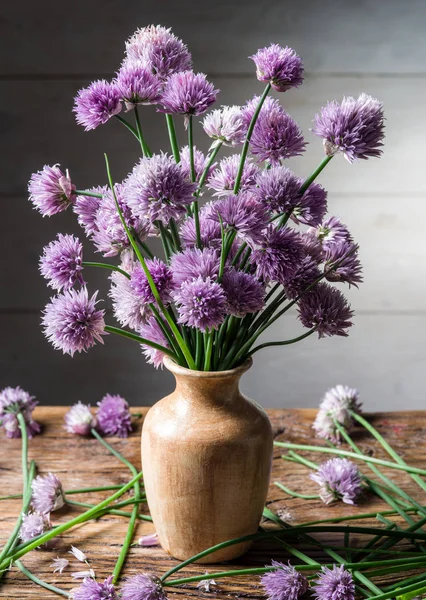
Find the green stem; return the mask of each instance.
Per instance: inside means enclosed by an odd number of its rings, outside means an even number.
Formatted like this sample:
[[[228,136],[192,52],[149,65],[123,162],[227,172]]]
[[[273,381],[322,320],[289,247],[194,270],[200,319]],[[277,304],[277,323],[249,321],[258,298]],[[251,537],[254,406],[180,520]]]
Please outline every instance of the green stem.
[[[211,365],[211,361],[213,346],[214,335],[214,331],[210,331],[205,334],[207,337],[207,345],[205,354],[204,369],[206,372],[210,371]]]
[[[169,225],[170,231],[175,247],[176,251],[179,252],[182,250],[181,241],[179,235],[178,229],[175,221],[173,217],[170,220]]]
[[[82,264],[83,267],[96,267],[110,270],[118,272],[124,276],[129,279],[131,278],[130,274],[125,271],[119,267],[111,264],[94,262],[83,261]]]
[[[246,355],[246,357],[252,356],[256,352],[264,348],[272,346],[278,346],[289,345],[300,341],[306,338],[312,334],[316,331],[316,327],[313,327],[312,329],[305,333],[295,338],[289,340],[263,343],[257,346]],[[236,360],[238,360],[238,356],[237,354]]]
[[[359,455],[354,452],[345,451],[328,447],[319,446],[315,446],[274,441],[274,445],[277,446],[289,449],[318,452],[323,453],[335,454],[341,456],[362,460],[367,463],[371,463],[391,468],[409,473],[414,473],[422,475],[426,475],[426,470],[406,465],[397,464],[365,455]]]
[[[86,196],[99,198],[103,198],[103,195],[99,193],[92,192],[87,190],[75,190],[73,193],[76,195]]]
[[[193,130],[193,117],[189,115],[188,124],[188,142],[189,154],[190,170],[191,182],[195,182],[196,178],[196,174],[194,162],[194,153]]]
[[[136,128],[141,147],[142,153],[144,157],[146,157],[150,158],[152,155],[143,135],[140,122],[138,108],[136,104],[134,110],[135,116]]]
[[[298,493],[288,488],[282,484],[278,482],[274,482],[275,487],[276,486],[290,496],[308,500],[317,499],[319,499],[319,495],[307,495]]]
[[[113,515],[127,517],[131,517],[132,513],[133,512],[117,509],[106,508],[101,511],[92,518],[97,519],[107,514],[111,514]],[[96,507],[96,505],[89,503],[79,502],[67,500],[67,504],[72,506],[88,508]],[[152,522],[152,518],[148,515],[138,514],[138,519],[145,521]]]
[[[196,192],[197,198],[200,194],[202,188],[207,178],[210,169],[222,145],[222,142],[219,142],[212,150],[208,158],[207,163],[201,176],[199,181],[198,188]]]
[[[237,174],[233,191],[235,195],[238,193],[240,186],[245,163],[249,147],[252,134],[257,120],[264,102],[271,88],[271,84],[268,83],[260,99],[249,125],[245,141],[242,149],[240,162]]]
[[[131,339],[138,342],[138,343],[150,346],[160,351],[174,359],[176,359],[175,354],[171,350],[160,345],[150,340],[141,337],[141,336],[113,326],[105,325],[105,331]]]
[[[198,328],[196,331],[196,348],[195,361],[197,370],[201,370],[202,359],[203,353],[203,337],[202,333]]]
[[[420,594],[426,591],[426,587],[418,587],[418,583],[406,586],[400,587],[397,591],[393,590],[377,595],[371,596],[370,600],[386,600],[390,598],[394,598],[396,593],[398,597],[411,592],[416,592]]]
[[[47,532],[36,540],[29,543],[23,548],[12,555],[7,557],[4,561],[0,563],[0,571],[6,569],[14,562],[30,551],[74,527],[96,517],[94,516],[108,506],[130,489],[143,476],[141,471],[136,477],[131,480],[119,490],[96,506],[81,514],[67,522],[59,525],[54,529]],[[421,534],[412,534],[417,536]]]
[[[40,579],[32,573],[23,565],[21,561],[17,560],[16,564],[23,574],[29,579],[38,585],[52,592],[65,597],[68,598],[70,597],[68,592],[50,584]]]
[[[136,139],[140,142],[139,136],[137,130],[125,119],[119,115],[115,115],[115,118],[121,123],[134,135]]]
[[[174,158],[177,164],[180,162],[180,156],[175,127],[173,117],[171,114],[166,114],[166,119],[171,147]]]

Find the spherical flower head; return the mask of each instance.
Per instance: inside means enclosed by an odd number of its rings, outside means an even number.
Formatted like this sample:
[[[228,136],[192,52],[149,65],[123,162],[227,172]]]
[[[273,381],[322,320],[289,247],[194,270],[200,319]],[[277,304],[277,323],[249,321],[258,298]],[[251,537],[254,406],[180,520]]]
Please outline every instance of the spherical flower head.
[[[46,531],[51,528],[50,521],[48,515],[43,514],[38,512],[30,512],[32,513],[22,514],[22,522],[19,534],[21,541],[25,543],[42,534]]]
[[[210,208],[205,204],[199,211],[200,236],[203,247],[208,247],[221,248],[221,230],[220,223],[213,221],[210,217]],[[197,246],[197,239],[195,221],[193,217],[189,217],[183,222],[180,229],[180,236],[187,248],[191,248]]]
[[[241,106],[223,106],[219,109],[214,110],[206,115],[202,123],[203,128],[206,134],[211,138],[227,146],[235,146],[243,143],[247,133],[247,126]]]
[[[308,230],[308,233],[315,234],[319,241],[320,241],[323,248],[325,250],[336,243],[342,241],[353,242],[353,238],[349,231],[348,227],[340,221],[339,217],[331,216],[322,223],[321,225],[317,226],[316,230]]]
[[[161,96],[164,84],[162,80],[155,75],[149,68],[141,64],[124,64],[117,74],[116,84],[122,99],[125,103],[127,110],[129,110],[140,104],[154,104],[158,102]]]
[[[311,226],[317,226],[321,224],[327,211],[327,192],[320,184],[312,183],[304,193],[302,196],[299,195],[296,200],[292,215],[292,219],[296,222]],[[299,179],[299,184],[301,187],[303,180]]]
[[[258,50],[257,53],[250,57],[254,62],[256,66],[256,76],[259,81],[270,83],[273,89],[278,92],[284,92],[291,88],[300,86],[303,82],[303,64],[302,60],[293,49],[287,46],[283,47],[277,44],[271,44],[270,46]]]
[[[219,90],[215,89],[213,84],[207,81],[206,75],[202,73],[195,73],[192,71],[174,73],[167,81],[161,98],[159,111],[170,114],[180,114],[187,117],[200,115],[206,112],[209,108],[216,100]]]
[[[310,474],[310,478],[320,486],[319,494],[325,504],[330,504],[341,499],[346,504],[355,504],[362,490],[362,483],[361,476],[355,464],[345,458],[333,458],[321,464],[315,473]]]
[[[97,417],[97,426],[102,435],[115,435],[123,438],[128,436],[132,429],[131,416],[128,403],[123,397],[116,395],[106,394],[98,404]]]
[[[92,415],[90,405],[86,405],[79,401],[73,405],[65,415],[64,419],[65,423],[64,428],[69,433],[79,435],[89,435],[92,428],[95,428],[97,423],[96,418]]]
[[[207,187],[215,191],[214,196],[227,196],[233,192],[241,158],[239,154],[236,154],[221,160],[218,166],[212,173],[208,179],[207,183]],[[259,169],[249,157],[245,162],[240,184],[240,191],[245,191],[255,186],[257,177],[259,173]]]
[[[278,228],[271,224],[264,230],[262,239],[252,253],[250,258],[251,262],[256,268],[256,272],[257,276],[265,281],[272,281],[279,282],[284,285],[288,278],[293,277],[305,257],[304,248],[300,235],[291,228]]]
[[[161,299],[164,304],[168,304],[171,300],[171,294],[173,287],[173,277],[172,270],[163,262],[157,258],[146,261],[146,265],[150,273]],[[130,284],[135,294],[140,297],[143,303],[147,304],[156,302],[152,292],[145,272],[140,264],[135,266],[131,276]]]
[[[73,112],[75,113],[77,123],[83,126],[86,131],[92,130],[105,123],[112,117],[121,112],[122,107],[120,90],[115,82],[108,82],[105,80],[98,80],[93,82],[86,88],[80,89],[74,100],[74,105]]]
[[[203,152],[198,149],[194,146],[194,159],[195,181],[198,182],[205,169],[207,165],[207,159]],[[179,164],[186,179],[192,181],[190,161],[190,157],[189,146],[186,146],[180,149],[180,159],[181,159]],[[209,168],[207,177],[211,174],[214,165],[209,167]]]
[[[218,252],[214,249],[210,248],[190,248],[178,253],[174,254],[171,259],[171,267],[173,274],[173,279],[177,289],[184,283],[200,277],[204,279],[209,278],[216,279],[219,272],[219,263],[220,261]]]
[[[73,600],[118,600],[118,595],[112,582],[112,575],[100,583],[91,578],[85,578],[80,586],[73,590]]]
[[[141,296],[135,293],[131,283],[131,280],[119,272],[113,271],[110,277],[111,281],[111,287],[109,292],[109,296],[112,300],[114,316],[122,326],[128,326],[136,331],[146,322],[152,312],[149,307]]]
[[[359,394],[357,390],[344,385],[339,385],[327,391],[319,407],[313,426],[317,436],[323,439],[327,439],[335,443],[339,443],[341,437],[339,429],[336,427],[335,420],[347,430],[350,430],[353,425],[353,419],[351,412],[361,414],[361,404],[359,401]]]
[[[83,246],[78,238],[67,234],[66,235],[58,234],[57,239],[45,247],[43,251],[43,255],[40,260],[40,269],[41,273],[48,281],[48,285],[58,291],[67,290],[73,287],[78,282],[81,286],[85,283],[82,276]]]
[[[255,192],[257,198],[269,209],[274,212],[281,214],[285,213],[293,209],[297,205],[300,194],[299,193],[301,185],[300,180],[291,170],[281,165],[276,165],[267,170],[260,171],[257,177]]]
[[[70,290],[51,299],[43,313],[42,323],[44,327],[44,334],[53,345],[55,349],[59,349],[72,356],[77,352],[85,351],[99,342],[103,343],[102,336],[106,335],[104,317],[105,310],[96,310],[97,292],[89,299],[86,287],[78,291]]]
[[[362,273],[362,266],[358,256],[358,245],[348,241],[342,240],[333,244],[329,244],[325,250],[324,255],[325,264],[324,269],[326,273],[326,280],[333,282],[345,282],[358,288],[357,284],[363,282]],[[337,262],[338,266],[334,268],[333,267]]]
[[[259,102],[262,97],[255,95],[252,99],[248,100],[242,108],[243,119],[247,128],[249,126],[258,106]],[[263,104],[261,108],[261,114],[282,110],[281,106],[278,99],[267,96],[264,100]]]
[[[263,238],[263,231],[267,225],[268,220],[268,216],[264,208],[255,198],[251,193],[242,191],[235,195],[230,195],[209,205],[210,214],[210,218],[215,221],[223,224],[224,228],[228,230],[232,230],[237,233],[237,237],[249,243],[259,243]]]
[[[162,80],[166,79],[175,73],[188,70],[192,68],[192,58],[187,46],[168,29],[162,26],[156,26],[153,25],[137,30],[129,39],[126,43],[126,56],[124,62],[125,65],[134,64],[141,64]]]
[[[0,425],[3,427],[8,438],[21,438],[21,431],[17,415],[20,412],[23,416],[25,421],[28,437],[30,438],[39,433],[41,429],[39,424],[32,419],[32,412],[38,403],[33,396],[18,386],[14,388],[10,387],[4,388],[0,393]]]
[[[96,219],[96,215],[101,205],[102,198],[86,195],[78,195],[75,202],[73,209],[77,217],[78,223],[84,230],[87,236],[91,236],[96,231],[97,227],[95,223]],[[98,186],[87,191],[104,195],[108,190],[108,186]]]
[[[315,583],[313,585],[315,600],[355,600],[355,585],[353,581],[352,576],[344,567],[344,565],[333,565],[333,569],[323,566],[322,571]]]
[[[134,216],[147,221],[151,223],[159,219],[166,226],[172,218],[176,218],[185,213],[186,206],[192,202],[197,185],[187,180],[179,165],[175,163],[174,159],[166,154],[162,153],[148,158],[142,158],[128,177],[124,184],[125,188],[123,194]]]
[[[35,510],[42,514],[48,514],[63,507],[65,503],[64,494],[62,484],[58,477],[50,472],[48,475],[44,476],[39,475],[31,482],[32,492],[32,496],[31,503]]]
[[[44,216],[51,216],[67,209],[76,199],[74,192],[76,188],[71,181],[68,171],[64,174],[58,165],[51,166],[45,165],[42,170],[32,175],[28,185],[29,199],[37,210]]]
[[[220,285],[209,278],[203,279],[201,276],[196,279],[190,280],[183,283],[178,291],[174,295],[174,299],[178,307],[179,321],[181,323],[200,330],[204,332],[208,330],[215,329],[223,322],[226,312],[226,298],[223,289]]]
[[[232,315],[242,318],[247,314],[259,311],[264,307],[265,295],[265,291],[264,287],[253,275],[231,268],[224,273],[222,281],[222,285],[226,296],[227,308],[227,312]]]
[[[311,285],[321,276],[321,273],[316,260],[314,260],[311,256],[306,255],[293,273],[288,274],[285,278],[284,288],[288,299],[293,300],[299,297]]]
[[[353,311],[343,294],[338,290],[325,283],[318,283],[299,300],[298,307],[299,318],[304,326],[310,328],[315,327],[319,338],[336,335],[347,337],[347,329],[352,326]]]
[[[156,319],[154,317],[150,317],[147,322],[141,325],[139,332],[140,336],[150,341],[160,345],[166,348],[169,348],[169,344],[167,339]],[[148,363],[152,364],[157,369],[163,367],[163,363],[165,356],[164,352],[149,345],[145,344],[141,344],[142,350]]]
[[[306,144],[300,129],[298,125],[281,106],[271,108],[271,110],[262,110],[254,128],[251,140],[251,151],[257,158],[259,162],[263,161],[267,161],[273,165],[279,164],[281,160],[285,160],[300,155],[304,152]]]
[[[308,591],[308,582],[305,576],[297,571],[293,566],[285,564],[272,560],[271,566],[276,569],[266,574],[261,577],[261,582],[265,590],[268,600],[298,600]]]
[[[164,590],[160,579],[148,573],[141,573],[125,581],[122,590],[121,600],[168,600]]]
[[[352,97],[345,97],[340,104],[336,101],[329,102],[315,117],[312,132],[323,139],[325,151],[329,157],[341,151],[349,163],[359,159],[367,159],[371,157],[381,157],[384,135],[384,116],[382,103],[368,95],[363,93],[356,99]]]

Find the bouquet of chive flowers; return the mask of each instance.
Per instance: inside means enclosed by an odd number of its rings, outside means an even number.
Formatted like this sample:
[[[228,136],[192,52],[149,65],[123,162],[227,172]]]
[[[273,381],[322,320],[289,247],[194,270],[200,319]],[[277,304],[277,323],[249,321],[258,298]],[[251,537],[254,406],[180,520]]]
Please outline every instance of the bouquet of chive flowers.
[[[327,191],[314,180],[335,155],[342,153],[349,162],[380,156],[384,132],[382,103],[365,94],[327,103],[315,117],[312,132],[323,140],[325,155],[316,170],[304,180],[287,167],[287,160],[304,153],[306,143],[299,127],[270,92],[284,92],[303,83],[303,62],[293,49],[273,44],[252,55],[258,80],[267,87],[243,106],[225,106],[209,111],[220,93],[204,74],[192,71],[192,58],[185,44],[161,25],[141,28],[127,41],[123,63],[113,81],[98,80],[78,92],[74,108],[77,122],[89,131],[115,117],[134,136],[141,149],[141,158],[123,182],[114,182],[106,159],[108,185],[78,191],[67,171],[63,172],[57,164],[32,175],[29,185],[30,201],[46,217],[72,207],[88,238],[105,258],[117,257],[119,264],[85,262],[82,244],[77,237],[61,234],[45,248],[40,264],[41,273],[57,293],[43,312],[44,333],[56,348],[71,355],[88,349],[110,332],[139,341],[148,360],[158,368],[167,354],[185,368],[219,372],[237,366],[265,346],[291,344],[315,333],[319,336],[346,336],[354,313],[337,284],[356,285],[362,281],[358,247],[346,226],[336,216],[327,216]],[[120,328],[105,323],[105,311],[98,307],[98,296],[88,292],[83,271],[89,267],[111,269],[110,297]],[[152,148],[152,140],[144,138],[143,106],[152,103],[165,117],[170,139],[171,153]],[[258,337],[294,305],[304,331],[296,338],[257,344]],[[193,144],[193,128],[200,125],[212,142],[206,155]],[[173,119],[183,118],[188,137],[186,146],[179,146]],[[152,238],[161,238],[163,254],[155,257],[149,243]],[[219,153],[226,145],[240,152],[221,158]]]

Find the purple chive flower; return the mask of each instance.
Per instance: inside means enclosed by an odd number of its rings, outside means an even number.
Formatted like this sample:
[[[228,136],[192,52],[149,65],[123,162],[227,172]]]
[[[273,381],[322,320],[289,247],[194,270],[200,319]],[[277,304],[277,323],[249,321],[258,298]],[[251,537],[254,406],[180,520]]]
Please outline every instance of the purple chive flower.
[[[42,514],[38,512],[30,512],[32,513],[22,514],[22,522],[19,534],[21,541],[25,543],[42,534],[51,528],[50,520],[48,515]]]
[[[154,534],[149,534],[141,537],[138,541],[138,545],[142,547],[147,547],[158,546],[160,542],[159,541],[158,534],[156,533],[152,533]]]
[[[142,297],[135,293],[131,283],[131,280],[118,272],[112,272],[110,277],[111,281],[111,286],[109,296],[112,300],[114,316],[122,326],[128,326],[137,331],[148,318],[151,314],[151,310]]]
[[[271,565],[276,569],[266,574],[261,577],[261,582],[265,590],[268,600],[298,600],[308,591],[308,582],[305,576],[297,571],[292,565],[288,565],[272,560]]]
[[[308,233],[311,234],[315,233],[316,237],[319,239],[324,249],[326,249],[332,245],[340,241],[353,242],[353,239],[346,225],[342,223],[338,217],[331,216],[313,231],[309,229]]]
[[[73,405],[65,415],[64,419],[65,423],[64,427],[67,432],[78,435],[88,435],[93,427],[94,429],[97,423],[96,418],[92,415],[90,405],[86,405],[79,401]]]
[[[195,181],[199,181],[207,165],[207,159],[205,155],[201,151],[194,147],[194,159]],[[181,169],[184,174],[185,178],[191,180],[191,174],[190,159],[189,146],[184,146],[180,151],[180,159],[181,159],[179,164]],[[213,171],[213,165],[209,168],[208,175]]]
[[[32,492],[32,496],[31,503],[36,511],[42,514],[47,514],[63,507],[65,503],[65,501],[62,483],[56,475],[50,473],[45,476],[38,476],[31,482]]]
[[[301,233],[301,237],[306,255],[311,257],[317,264],[323,262],[323,249],[321,243],[316,234],[316,229],[311,228],[307,231]]]
[[[340,241],[328,246],[324,253],[324,257],[325,263],[324,270],[327,274],[326,279],[333,282],[346,282],[357,287],[357,283],[363,282],[362,273],[362,266],[358,257],[358,245],[347,241]],[[332,268],[335,263],[340,263],[336,268]]]
[[[159,112],[171,114],[182,114],[187,118],[190,116],[197,116],[203,114],[216,100],[219,90],[214,89],[214,85],[207,81],[205,73],[195,73],[191,71],[186,71],[173,74],[167,81],[160,102]]]
[[[106,394],[98,404],[97,415],[97,425],[102,435],[115,435],[123,438],[128,436],[132,429],[131,416],[128,403],[123,397],[116,395]]]
[[[323,139],[325,151],[328,156],[332,156],[338,152],[342,152],[344,156],[350,163],[358,159],[367,159],[371,157],[381,157],[384,135],[384,116],[382,103],[368,95],[363,93],[356,99],[352,97],[345,97],[340,104],[336,101],[332,101],[322,108],[320,113],[315,116],[313,132]]]
[[[243,143],[245,139],[247,131],[247,125],[243,116],[243,112],[240,106],[223,106],[219,109],[214,110],[206,115],[202,123],[205,133],[211,138],[227,146],[235,146]]]
[[[206,205],[201,208],[199,213],[200,231],[201,242],[204,247],[208,247],[221,248],[221,230],[220,223],[210,219],[210,208]],[[181,226],[180,231],[181,238],[187,248],[195,247],[197,243],[195,222],[193,216],[185,220]]]
[[[112,576],[110,576],[101,583],[96,582],[93,578],[88,578],[84,579],[81,585],[73,590],[73,600],[118,600],[118,596],[112,581]]]
[[[261,96],[254,96],[251,100],[247,101],[245,105],[242,108],[243,119],[247,127],[247,129],[253,117],[259,103]],[[271,112],[282,110],[281,106],[278,99],[267,96],[261,108],[261,114],[265,114]]]
[[[74,192],[76,188],[71,181],[68,171],[64,174],[61,170],[58,164],[52,167],[47,165],[40,171],[32,175],[28,185],[29,199],[43,216],[51,216],[67,209],[76,199]]]
[[[327,391],[320,405],[314,422],[313,427],[318,437],[332,441],[334,443],[339,443],[341,438],[339,430],[337,429],[334,421],[336,421],[348,431],[353,425],[353,419],[350,411],[359,414],[361,413],[361,404],[359,401],[359,394],[356,389],[341,385],[337,386]]]
[[[294,272],[285,277],[284,286],[287,298],[294,300],[321,276],[321,273],[316,261],[308,254],[300,263]]]
[[[257,53],[249,57],[255,62],[257,79],[263,82],[269,82],[274,90],[278,92],[284,92],[291,88],[300,86],[303,82],[303,63],[301,58],[297,55],[293,49],[287,46],[283,48],[277,44],[271,44],[270,46],[258,50]]]
[[[128,579],[124,584],[122,588],[122,593],[121,600],[167,600],[167,596],[164,590],[160,579],[148,573],[142,573]]]
[[[281,160],[288,159],[300,155],[304,152],[306,144],[300,129],[296,122],[290,117],[281,106],[271,108],[271,110],[262,110],[254,128],[251,140],[251,152],[257,157],[259,162],[263,161],[267,161],[273,165],[279,164]]]
[[[87,236],[91,236],[97,229],[96,222],[96,214],[100,207],[102,200],[101,198],[90,196],[78,195],[75,202],[73,210],[77,215],[77,219],[79,224],[84,230]],[[86,191],[105,195],[108,190],[108,186],[99,186]]]
[[[301,184],[299,178],[289,169],[281,165],[277,165],[265,170],[259,172],[256,182],[257,186],[254,192],[261,203],[273,211],[280,214],[287,212],[295,207],[298,201]]]
[[[139,330],[140,336],[150,341],[160,345],[166,348],[170,348],[167,340],[160,326],[154,317],[150,317],[146,323],[142,324]],[[142,350],[148,363],[152,364],[156,368],[162,368],[165,355],[162,351],[146,344],[141,344]]]
[[[215,249],[207,248],[202,249],[194,248],[190,248],[182,252],[174,254],[171,259],[171,269],[173,273],[173,280],[178,289],[185,281],[196,279],[199,277],[203,279],[209,278],[216,279],[219,272],[219,257],[218,253]]]
[[[315,473],[310,474],[310,478],[320,486],[320,497],[326,505],[338,500],[342,500],[346,504],[354,505],[362,490],[362,483],[361,476],[355,464],[345,458],[333,458],[321,464]]]
[[[187,180],[179,165],[175,163],[174,159],[166,154],[162,153],[149,158],[142,158],[125,181],[123,194],[134,216],[152,223],[158,219],[166,226],[171,218],[176,218],[185,213],[186,206],[192,202],[194,193],[197,186]]]
[[[112,117],[121,112],[122,107],[120,90],[115,82],[108,82],[105,80],[99,80],[91,83],[87,88],[80,89],[74,100],[74,105],[73,112],[75,113],[77,123],[83,126],[86,131],[92,130],[105,123]]]
[[[236,154],[221,160],[218,166],[212,173],[207,182],[207,187],[215,191],[214,196],[227,196],[233,191],[240,163],[240,155]],[[256,179],[259,173],[259,169],[249,157],[245,163],[240,184],[240,190],[244,191],[256,185]]]
[[[300,299],[298,306],[299,318],[304,326],[310,328],[315,327],[319,338],[336,335],[345,337],[349,334],[345,330],[352,326],[351,320],[353,316],[353,312],[343,294],[338,290],[325,283],[318,283]]]
[[[58,291],[67,290],[73,287],[77,282],[81,285],[85,284],[82,275],[83,268],[82,264],[83,256],[83,248],[82,244],[78,238],[67,234],[66,235],[58,234],[57,239],[45,247],[43,251],[43,255],[40,260],[40,270],[42,275],[49,280],[48,285]]]
[[[140,104],[154,104],[158,102],[161,96],[164,84],[162,80],[152,73],[147,67],[140,64],[131,64],[127,65],[123,65],[117,74],[116,84],[120,93],[121,97],[125,103],[127,110],[129,110]]]
[[[41,429],[39,424],[32,419],[32,412],[38,404],[35,398],[18,386],[14,388],[10,387],[4,388],[0,393],[0,425],[2,425],[8,438],[21,438],[21,432],[17,415],[19,412],[23,415],[26,425],[28,438],[30,438],[39,433]]]
[[[171,300],[171,294],[173,287],[173,276],[172,271],[169,266],[157,258],[146,261],[146,265],[151,275],[163,303],[168,304]],[[134,269],[131,276],[130,284],[135,294],[140,297],[144,304],[154,303],[155,299],[142,266],[138,264]]]
[[[180,323],[199,329],[204,332],[208,330],[215,329],[223,322],[226,310],[226,298],[222,287],[217,283],[208,278],[204,279],[201,276],[196,279],[184,282],[179,289],[174,295],[174,299],[178,307],[179,319]]]
[[[275,281],[283,284],[296,273],[305,255],[302,241],[299,234],[290,228],[283,228],[279,229],[272,225],[270,225],[264,230],[263,237],[258,245],[252,253],[250,259],[252,263],[256,268],[256,272],[258,277],[266,281]]]
[[[96,310],[97,292],[89,299],[86,287],[79,291],[69,290],[51,299],[43,313],[42,323],[44,327],[44,334],[53,345],[55,349],[59,349],[73,356],[75,352],[82,352],[95,345],[96,341],[103,343],[102,337],[105,333],[104,310]]]
[[[314,595],[316,600],[355,600],[355,585],[351,573],[346,570],[343,565],[333,565],[333,569],[323,566],[322,571],[317,580],[313,583]]]
[[[126,55],[124,65],[140,64],[147,68],[155,75],[164,80],[174,73],[188,70],[192,68],[192,59],[187,47],[181,40],[171,33],[171,30],[164,27],[151,25],[137,30],[129,39],[126,43]]]
[[[218,222],[222,221],[224,228],[236,231],[238,237],[247,242],[259,242],[264,238],[262,233],[268,222],[268,216],[263,206],[248,192],[240,192],[236,195],[231,195],[209,205],[210,217],[214,221]]]
[[[226,271],[223,276],[222,285],[226,296],[227,308],[227,312],[232,315],[243,318],[246,314],[260,311],[264,307],[265,293],[264,286],[251,274],[236,270],[232,268]]]
[[[327,211],[327,192],[320,184],[312,183],[302,196],[297,198],[292,217],[292,219],[296,222],[311,226],[316,226],[321,224]],[[304,180],[299,179],[300,187]]]
[[[57,558],[53,559],[53,563],[49,566],[53,569],[53,573],[58,573],[62,574],[63,570],[69,565],[69,561],[67,559],[57,557]]]

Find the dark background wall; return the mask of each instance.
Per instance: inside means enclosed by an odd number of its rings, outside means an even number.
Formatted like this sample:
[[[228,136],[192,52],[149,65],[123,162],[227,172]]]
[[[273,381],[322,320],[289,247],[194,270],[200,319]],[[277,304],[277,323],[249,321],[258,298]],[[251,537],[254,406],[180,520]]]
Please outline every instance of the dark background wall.
[[[0,63],[1,199],[0,240],[2,252],[0,284],[0,387],[19,384],[33,392],[43,404],[68,404],[80,399],[94,404],[105,392],[123,393],[132,404],[150,404],[172,388],[171,376],[146,365],[136,344],[111,337],[86,354],[73,359],[53,350],[40,332],[40,311],[51,295],[38,273],[38,258],[44,246],[60,232],[78,232],[72,211],[44,220],[27,201],[26,185],[31,173],[46,164],[62,163],[79,189],[105,183],[103,152],[108,152],[116,181],[124,177],[138,158],[138,148],[131,136],[116,121],[87,134],[75,123],[71,110],[76,91],[97,77],[111,77],[122,59],[125,39],[139,27],[152,23],[168,25],[187,43],[193,53],[195,70],[206,72],[221,91],[220,104],[241,103],[263,88],[255,79],[253,63],[246,57],[271,41],[294,47],[305,60],[306,84],[280,97],[287,109],[301,125],[310,144],[304,158],[289,165],[304,176],[318,164],[322,153],[320,141],[308,132],[314,113],[328,100],[365,91],[384,101],[387,118],[387,136],[384,158],[350,166],[339,156],[320,178],[329,191],[330,209],[348,223],[360,244],[365,270],[365,285],[349,294],[358,317],[349,339],[308,340],[286,349],[264,351],[244,381],[244,390],[266,406],[315,406],[327,387],[341,382],[359,387],[368,409],[423,408],[426,359],[426,240],[425,231],[426,209],[425,147],[426,133],[426,2],[419,0],[316,1],[312,0],[179,1],[147,0],[116,2],[101,0],[64,2],[28,1],[3,3],[0,11]],[[143,110],[143,126],[152,148],[168,147],[163,117],[150,107]],[[281,322],[270,335],[277,338],[290,337],[297,327],[294,313]],[[106,298],[107,287],[104,272],[90,274],[90,287]],[[202,146],[201,127],[195,139]]]

